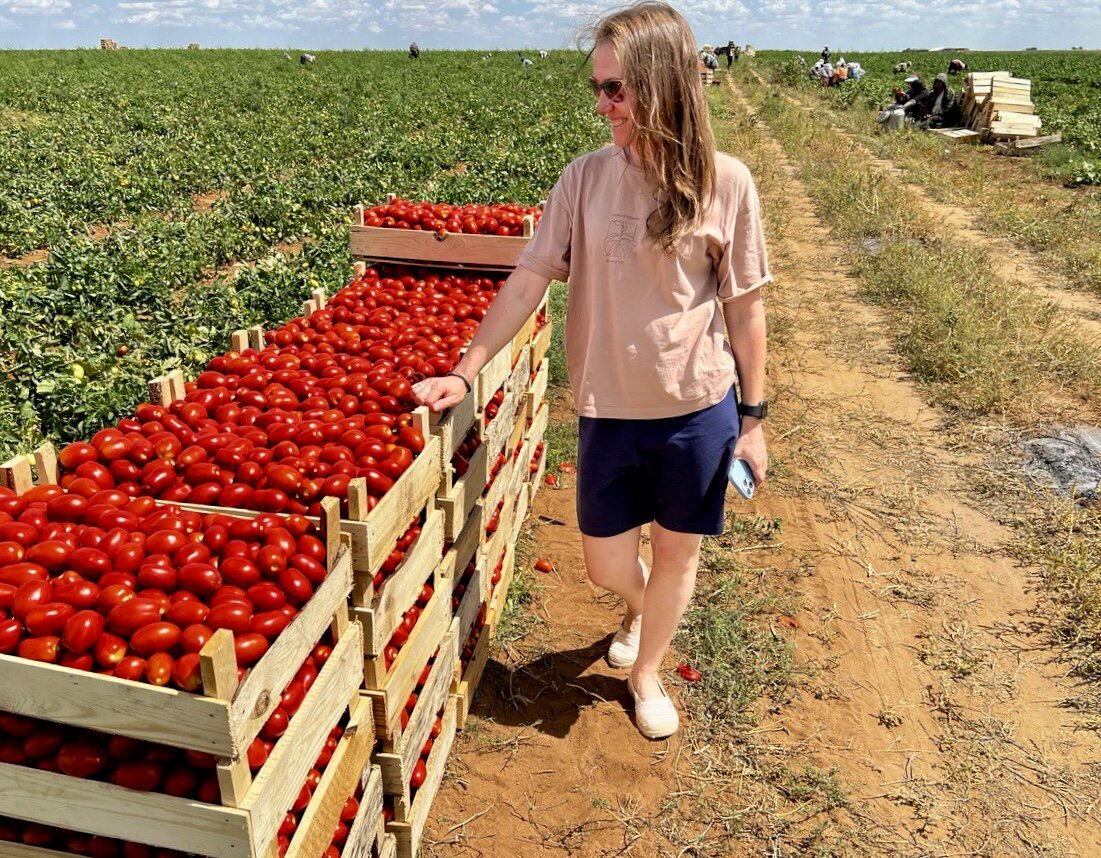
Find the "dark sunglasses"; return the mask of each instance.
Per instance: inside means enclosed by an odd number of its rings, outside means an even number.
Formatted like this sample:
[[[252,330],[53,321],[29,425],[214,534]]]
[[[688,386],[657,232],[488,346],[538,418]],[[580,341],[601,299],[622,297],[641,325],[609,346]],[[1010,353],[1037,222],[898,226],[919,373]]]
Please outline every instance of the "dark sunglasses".
[[[599,83],[595,78],[590,77],[589,81],[592,88],[593,96],[599,98],[601,91],[612,101],[620,101],[623,97],[624,81],[616,79],[610,79]]]

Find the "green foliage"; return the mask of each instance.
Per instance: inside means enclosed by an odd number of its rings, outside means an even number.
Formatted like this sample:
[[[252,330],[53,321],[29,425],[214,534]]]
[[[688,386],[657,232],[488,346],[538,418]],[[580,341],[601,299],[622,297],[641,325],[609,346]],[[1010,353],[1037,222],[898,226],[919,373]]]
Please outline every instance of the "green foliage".
[[[17,257],[42,247],[51,250],[48,262],[0,270],[0,453],[4,458],[45,437],[63,441],[86,435],[128,413],[142,397],[147,379],[177,365],[193,372],[226,348],[234,328],[289,319],[316,285],[334,293],[351,273],[346,230],[354,203],[379,201],[387,193],[457,202],[540,201],[570,159],[601,144],[607,130],[592,108],[577,53],[563,52],[527,69],[506,53],[484,62],[476,52],[431,52],[414,64],[399,52],[326,52],[310,67],[281,60],[281,51],[159,51],[0,51],[0,256]]]

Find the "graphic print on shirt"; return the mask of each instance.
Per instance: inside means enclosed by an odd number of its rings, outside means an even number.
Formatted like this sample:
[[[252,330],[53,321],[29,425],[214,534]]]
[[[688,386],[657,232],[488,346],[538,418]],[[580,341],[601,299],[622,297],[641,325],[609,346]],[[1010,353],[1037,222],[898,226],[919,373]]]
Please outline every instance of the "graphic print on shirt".
[[[637,242],[637,234],[641,219],[625,215],[613,215],[610,220],[607,233],[603,241],[603,247],[606,261],[612,263],[623,263],[628,259]]]

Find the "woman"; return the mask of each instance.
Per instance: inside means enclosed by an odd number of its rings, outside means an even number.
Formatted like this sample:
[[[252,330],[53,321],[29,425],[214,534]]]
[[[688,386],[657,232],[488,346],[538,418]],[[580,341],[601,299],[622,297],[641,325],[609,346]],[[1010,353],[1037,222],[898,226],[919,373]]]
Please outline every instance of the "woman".
[[[577,509],[587,571],[593,582],[622,596],[627,612],[607,655],[612,666],[632,668],[628,680],[640,731],[649,738],[667,737],[679,729],[678,713],[659,680],[660,665],[694,590],[702,535],[723,532],[726,473],[733,455],[747,460],[759,484],[766,478],[767,457],[761,422],[764,416],[765,319],[760,287],[770,280],[756,191],[746,166],[715,150],[692,32],[682,17],[664,3],[645,2],[609,15],[594,27],[593,85],[597,112],[609,120],[614,144],[570,163],[549,195],[539,228],[485,317],[465,355],[450,376],[426,379],[413,387],[419,401],[438,411],[462,401],[481,366],[513,337],[538,304],[551,278],[570,281],[565,338],[571,385],[580,418]],[[654,567],[649,571],[639,555],[641,526],[649,523]],[[738,406],[732,387],[737,373],[742,404]]]

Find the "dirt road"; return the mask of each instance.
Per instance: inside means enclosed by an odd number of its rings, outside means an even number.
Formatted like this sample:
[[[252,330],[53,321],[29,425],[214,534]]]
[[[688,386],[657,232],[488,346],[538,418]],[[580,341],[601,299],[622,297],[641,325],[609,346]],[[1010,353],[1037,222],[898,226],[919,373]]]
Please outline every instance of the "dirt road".
[[[587,583],[580,557],[571,484],[542,491],[534,506],[531,556],[552,557],[559,572],[543,578],[537,612],[545,620],[533,635],[494,655],[435,809],[424,853],[436,856],[880,855],[1089,856],[1101,853],[1101,743],[1069,703],[1081,693],[1043,637],[1044,618],[1034,576],[1007,551],[1013,537],[975,491],[976,482],[996,479],[984,442],[946,433],[944,416],[925,404],[903,374],[878,311],[862,303],[804,188],[760,121],[740,153],[756,174],[764,208],[784,209],[784,227],[769,237],[776,283],[769,290],[772,479],[750,505],[731,500],[749,531],[771,522],[772,537],[736,558],[754,571],[760,590],[784,597],[769,633],[790,639],[796,660],[785,694],[762,701],[753,722],[739,735],[740,773],[708,777],[710,749],[693,723],[669,743],[649,743],[631,726],[625,675],[602,661],[620,606]],[[791,778],[769,777],[778,758]],[[732,92],[736,112],[749,110]]]

